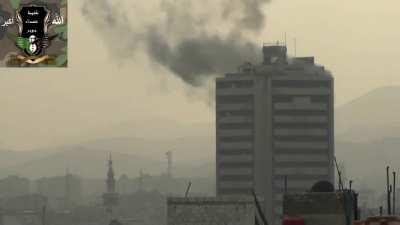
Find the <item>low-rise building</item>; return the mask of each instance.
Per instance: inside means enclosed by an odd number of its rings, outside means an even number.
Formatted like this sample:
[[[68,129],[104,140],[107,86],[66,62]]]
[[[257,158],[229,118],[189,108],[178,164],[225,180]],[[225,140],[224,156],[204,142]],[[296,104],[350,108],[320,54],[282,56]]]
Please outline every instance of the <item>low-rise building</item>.
[[[13,197],[24,195],[26,195],[30,193],[30,180],[26,178],[24,178],[17,176],[9,176],[5,178],[0,180],[0,197],[4,198]]]
[[[254,225],[255,223],[256,207],[253,199],[249,197],[208,197],[206,198],[199,197],[195,198],[167,198],[167,225],[219,225],[223,224],[236,225]]]
[[[304,219],[304,223],[308,225],[348,225],[353,224],[353,222],[357,217],[357,199],[356,194],[352,191],[341,191],[339,192],[312,192],[301,194],[287,194],[284,196],[283,211],[285,217],[287,218],[295,217]]]

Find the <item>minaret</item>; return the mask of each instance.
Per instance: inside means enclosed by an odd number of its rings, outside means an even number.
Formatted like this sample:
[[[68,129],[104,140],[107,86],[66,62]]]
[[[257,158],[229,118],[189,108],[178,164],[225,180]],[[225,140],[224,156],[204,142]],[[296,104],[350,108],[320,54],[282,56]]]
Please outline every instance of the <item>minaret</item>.
[[[116,191],[115,184],[116,186],[116,180],[115,182],[114,174],[112,158],[111,154],[109,155],[108,164],[108,168],[106,184],[106,191],[103,195],[103,204],[106,210],[107,216],[109,220],[109,221],[113,220],[115,215],[114,216],[115,211],[114,209],[118,204],[119,199],[119,195]]]
[[[107,182],[106,180],[107,188],[107,193],[115,193],[115,182],[113,166],[112,157],[110,153],[108,163]]]

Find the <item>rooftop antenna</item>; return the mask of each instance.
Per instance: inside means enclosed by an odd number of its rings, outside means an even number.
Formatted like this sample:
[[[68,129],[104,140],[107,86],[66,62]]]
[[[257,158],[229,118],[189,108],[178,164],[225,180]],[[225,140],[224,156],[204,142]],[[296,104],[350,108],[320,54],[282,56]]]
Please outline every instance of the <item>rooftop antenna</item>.
[[[143,179],[144,175],[143,174],[143,170],[141,169],[139,173],[139,191],[142,191],[143,189]]]
[[[339,191],[343,191],[343,185],[342,181],[341,172],[338,166],[337,160],[335,156],[334,159],[334,160],[338,175],[339,181],[338,180],[338,185]]]
[[[285,31],[284,36],[284,45],[287,46],[287,34]]]
[[[168,151],[167,153],[166,151],[166,154],[168,162],[167,173],[167,175],[170,179],[172,176],[172,151]]]
[[[111,167],[112,165],[112,154],[113,153],[109,152],[108,162],[108,166]]]
[[[185,193],[185,198],[187,198],[192,184],[190,180],[189,182]]]

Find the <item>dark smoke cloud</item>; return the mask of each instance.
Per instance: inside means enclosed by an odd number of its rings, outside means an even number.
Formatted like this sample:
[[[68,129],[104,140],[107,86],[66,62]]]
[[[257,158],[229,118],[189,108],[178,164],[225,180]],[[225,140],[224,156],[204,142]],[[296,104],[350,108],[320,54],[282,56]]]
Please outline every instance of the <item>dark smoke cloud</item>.
[[[139,46],[144,46],[150,59],[166,67],[188,84],[195,86],[201,86],[207,78],[234,70],[245,61],[254,61],[259,56],[261,51],[260,46],[250,39],[246,34],[257,34],[264,28],[265,16],[261,8],[269,0],[211,0],[212,7],[203,6],[208,9],[196,14],[197,9],[202,8],[197,3],[203,1],[185,0],[161,0],[158,13],[163,16],[155,23],[146,24],[139,28],[135,28],[129,21],[127,14],[122,8],[113,4],[108,0],[101,0],[91,1],[87,0],[84,4],[82,11],[88,20],[96,30],[100,31],[104,38],[112,48],[113,53],[124,58],[134,55]],[[136,12],[133,8],[130,13],[139,16],[141,12]]]
[[[238,9],[243,13],[242,17],[239,19],[238,24],[240,29],[249,29],[257,32],[261,31],[264,27],[265,23],[265,15],[263,11],[263,5],[270,0],[227,0],[224,5],[223,18],[229,19],[231,15],[238,11]]]
[[[202,36],[183,40],[173,47],[166,42],[163,36],[160,35],[156,32],[150,32],[148,38],[148,53],[158,62],[167,67],[173,72],[181,77],[186,82],[192,85],[197,86],[201,85],[205,78],[217,74],[223,74],[230,71],[245,62],[255,58],[259,49],[259,48],[252,43],[245,43],[241,42],[240,38],[236,39],[232,37],[228,40],[219,38],[218,36]]]

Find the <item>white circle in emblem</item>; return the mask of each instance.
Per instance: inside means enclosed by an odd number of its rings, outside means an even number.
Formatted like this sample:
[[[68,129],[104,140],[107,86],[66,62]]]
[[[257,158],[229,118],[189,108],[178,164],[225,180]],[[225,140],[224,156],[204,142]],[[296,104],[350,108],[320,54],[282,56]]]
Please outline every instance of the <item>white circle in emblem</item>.
[[[33,43],[36,39],[36,36],[35,35],[31,35],[30,37],[29,35],[29,43]]]
[[[30,44],[29,47],[29,51],[32,53],[36,52],[37,48],[37,45],[35,44]]]

